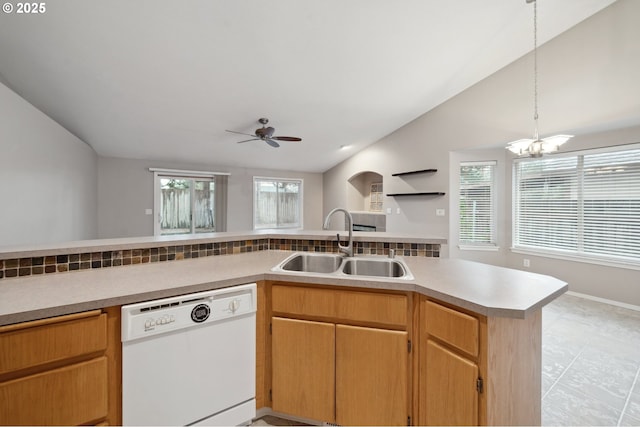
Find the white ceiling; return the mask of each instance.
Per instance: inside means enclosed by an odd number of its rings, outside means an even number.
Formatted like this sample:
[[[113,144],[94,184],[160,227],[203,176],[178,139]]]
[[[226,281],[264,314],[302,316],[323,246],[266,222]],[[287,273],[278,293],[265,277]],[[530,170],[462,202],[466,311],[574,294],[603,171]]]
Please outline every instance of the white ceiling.
[[[222,165],[321,172],[328,169],[527,53],[532,47],[532,6],[521,0],[225,0],[59,0],[47,2],[44,15],[0,14],[0,80],[96,150],[100,155]],[[610,4],[615,0],[538,0],[540,45]],[[284,142],[277,150],[260,141],[236,144],[243,136],[226,133],[225,129],[253,133],[259,117],[268,117],[277,135],[302,137],[301,143]],[[339,150],[342,145],[351,145],[351,150]]]

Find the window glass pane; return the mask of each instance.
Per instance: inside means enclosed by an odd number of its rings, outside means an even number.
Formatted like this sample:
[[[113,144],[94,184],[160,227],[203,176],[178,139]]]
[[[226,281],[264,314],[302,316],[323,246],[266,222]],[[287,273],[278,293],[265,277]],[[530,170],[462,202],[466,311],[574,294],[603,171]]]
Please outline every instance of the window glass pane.
[[[640,258],[640,150],[630,150],[625,152],[604,153],[584,156],[584,234],[582,243],[584,252],[588,254],[607,254],[611,256]]]
[[[254,183],[254,229],[277,228],[298,228],[302,226],[301,216],[302,194],[302,181],[298,180],[285,180],[261,179],[255,178]]]
[[[215,214],[214,216],[215,208],[215,181],[212,180],[194,181],[194,232],[199,233],[211,232],[215,231]]]
[[[254,222],[255,228],[275,228],[277,225],[277,183],[270,181],[255,181],[254,198]]]
[[[578,179],[577,174],[577,158],[545,158],[540,160],[518,163],[516,174],[517,178],[515,221],[517,228],[514,237],[517,245],[535,248],[551,247],[566,250],[575,250],[577,246],[577,231],[578,225],[577,202],[578,195],[577,190]]]
[[[190,192],[191,180],[175,178],[160,178],[160,227],[161,235],[191,233],[191,199]]]
[[[484,162],[479,164],[465,163],[460,166],[460,221],[459,242],[467,244],[496,244],[495,221],[495,190],[494,186],[495,164],[488,164]]]
[[[279,189],[278,193],[279,197],[278,202],[278,228],[292,228],[300,226],[300,182],[281,182],[277,184]]]

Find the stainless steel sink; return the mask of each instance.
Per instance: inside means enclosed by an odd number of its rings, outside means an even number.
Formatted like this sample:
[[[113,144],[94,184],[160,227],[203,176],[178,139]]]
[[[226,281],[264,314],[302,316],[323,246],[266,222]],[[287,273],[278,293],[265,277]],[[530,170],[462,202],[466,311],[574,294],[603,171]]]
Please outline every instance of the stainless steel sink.
[[[342,272],[349,275],[388,277],[397,278],[406,276],[408,271],[402,263],[395,259],[382,258],[378,259],[365,259],[351,258],[346,260],[342,268]]]
[[[343,260],[343,256],[336,254],[299,253],[297,253],[288,258],[279,266],[281,270],[290,271],[302,272],[325,273],[332,273],[338,270]]]
[[[398,258],[388,258],[380,256],[346,257],[339,254],[316,253],[310,252],[296,252],[274,267],[272,271],[292,273],[309,273],[320,274],[330,277],[361,276],[394,278],[408,280],[413,280],[413,276],[404,262]]]

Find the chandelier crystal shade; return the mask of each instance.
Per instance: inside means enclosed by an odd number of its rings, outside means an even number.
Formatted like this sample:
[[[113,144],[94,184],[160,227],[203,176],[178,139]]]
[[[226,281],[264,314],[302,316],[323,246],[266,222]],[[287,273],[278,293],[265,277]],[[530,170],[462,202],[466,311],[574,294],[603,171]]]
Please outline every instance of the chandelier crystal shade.
[[[560,146],[574,136],[572,135],[556,135],[540,139],[538,132],[538,92],[537,83],[538,79],[537,64],[537,4],[536,0],[526,0],[527,3],[533,3],[534,15],[533,13],[534,57],[534,137],[531,139],[521,139],[509,143],[506,148],[518,156],[540,157],[544,154],[552,153],[558,151]]]

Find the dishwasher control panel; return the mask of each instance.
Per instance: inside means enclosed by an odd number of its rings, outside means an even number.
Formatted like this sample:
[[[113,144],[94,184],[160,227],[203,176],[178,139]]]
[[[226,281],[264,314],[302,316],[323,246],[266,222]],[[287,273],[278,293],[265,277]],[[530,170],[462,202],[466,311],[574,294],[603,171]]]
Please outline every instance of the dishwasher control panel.
[[[256,312],[256,283],[215,290],[144,302],[123,306],[121,310],[122,318],[122,338],[123,342],[178,330],[200,324],[204,325],[229,318],[251,314]]]

